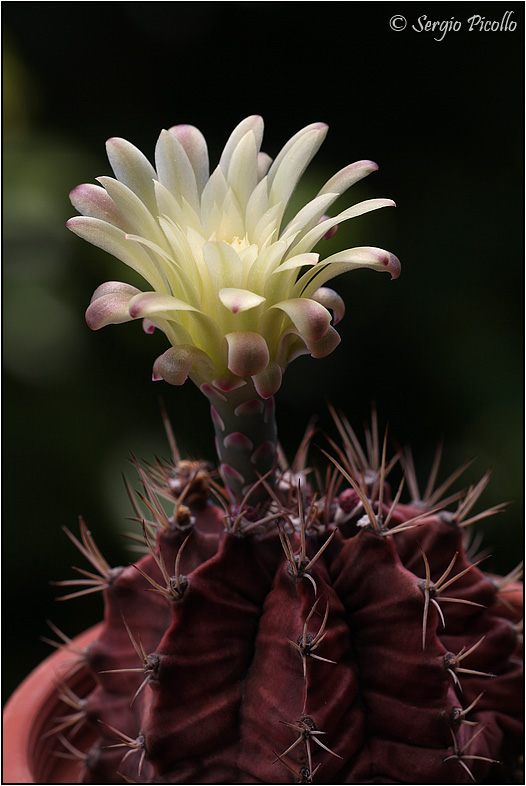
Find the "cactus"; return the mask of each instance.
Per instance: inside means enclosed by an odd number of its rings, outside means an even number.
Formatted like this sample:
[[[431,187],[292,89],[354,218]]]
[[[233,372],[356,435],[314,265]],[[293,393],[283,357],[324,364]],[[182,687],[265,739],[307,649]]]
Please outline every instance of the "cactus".
[[[326,126],[315,123],[295,135],[272,163],[261,151],[262,120],[250,116],[234,130],[211,177],[203,135],[192,126],[177,126],[161,134],[156,150],[156,171],[139,151],[123,139],[110,140],[107,151],[117,179],[99,178],[102,187],[85,185],[72,191],[72,203],[83,215],[67,222],[74,233],[111,252],[142,275],[153,289],[145,293],[123,282],[108,282],[96,290],[86,316],[90,328],[142,318],[145,330],[162,329],[172,346],[154,362],[153,378],[180,385],[189,377],[210,400],[220,471],[181,456],[166,416],[172,460],[146,464],[134,461],[143,489],[136,495],[129,489],[144,555],[133,566],[110,568],[82,520],[79,537],[67,532],[91,566],[75,579],[61,581],[69,598],[102,590],[106,609],[100,637],[81,652],[56,628],[60,641],[93,676],[93,691],[79,698],[64,684],[63,701],[71,708],[56,724],[58,755],[77,756],[84,783],[461,783],[506,777],[515,765],[521,733],[521,663],[517,609],[506,600],[506,587],[518,577],[518,570],[501,580],[484,574],[466,533],[474,522],[502,511],[504,506],[473,512],[490,474],[460,493],[450,491],[464,467],[436,488],[439,454],[424,493],[420,492],[411,456],[400,452],[390,459],[374,413],[364,449],[345,415],[332,410],[338,441],[330,437],[320,446],[327,468],[310,470],[306,458],[316,431],[309,427],[290,465],[278,445],[273,402],[286,366],[301,353],[323,358],[340,340],[333,326],[344,314],[343,302],[325,283],[338,274],[363,266],[399,275],[400,263],[390,252],[368,247],[346,250],[321,261],[312,248],[345,220],[393,202],[369,199],[329,219],[324,213],[344,190],[377,167],[368,160],[345,167],[281,230],[283,215],[294,186],[325,136]],[[74,737],[85,723],[98,737],[89,751],[78,750]],[[394,494],[390,483],[400,464],[404,475]]]

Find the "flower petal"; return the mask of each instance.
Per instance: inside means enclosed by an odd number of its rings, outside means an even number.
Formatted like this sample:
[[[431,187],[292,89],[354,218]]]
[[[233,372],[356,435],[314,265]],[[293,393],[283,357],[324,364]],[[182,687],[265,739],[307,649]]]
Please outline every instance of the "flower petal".
[[[288,241],[301,232],[304,233],[317,225],[320,219],[325,213],[326,209],[334,202],[338,195],[330,193],[319,195],[302,208],[289,223],[283,232],[280,236],[280,240]]]
[[[395,279],[400,275],[401,267],[399,260],[395,255],[382,249],[371,247],[359,247],[336,253],[319,263],[316,267],[309,270],[299,279],[294,288],[293,294],[308,297],[312,296],[317,289],[329,280],[350,270],[364,267],[391,274],[391,278]]]
[[[116,178],[130,188],[141,200],[154,215],[156,207],[153,185],[153,180],[157,178],[156,171],[141,151],[125,139],[115,137],[109,139],[106,144],[107,155]]]
[[[154,253],[158,266],[163,272],[169,285],[170,291],[177,291],[185,301],[198,308],[200,304],[197,290],[200,284],[196,281],[191,282],[186,274],[194,272],[195,263],[191,259],[188,265],[188,250],[177,243],[178,238],[173,236],[171,226],[161,220],[164,232],[172,248],[171,254],[148,239],[137,235],[126,235],[126,239],[133,240]],[[178,264],[177,257],[183,264]],[[173,251],[175,245],[175,254]]]
[[[109,294],[129,294],[131,298],[142,291],[126,282],[114,281],[107,281],[97,287],[92,296],[90,303],[92,303],[99,298]]]
[[[328,130],[328,126],[324,123],[316,122],[305,127],[292,136],[280,151],[272,163],[268,171],[269,185],[271,185],[279,170],[282,163],[296,143],[303,137],[314,131],[322,132],[323,137],[320,141],[320,145]]]
[[[166,245],[165,238],[159,227],[158,223],[144,204],[136,194],[124,184],[119,181],[109,177],[100,177],[96,179],[104,188],[117,207],[126,217],[132,233],[148,237],[161,246]]]
[[[175,385],[182,385],[186,380],[193,366],[198,362],[202,361],[211,367],[213,367],[211,360],[202,350],[190,345],[179,345],[169,349],[155,360],[153,368],[153,378],[159,378],[160,377],[170,384]]]
[[[326,235],[328,231],[337,225],[345,221],[384,207],[395,206],[393,200],[379,198],[381,199],[372,199],[363,201],[345,210],[336,216],[320,222],[301,238],[296,240],[292,245],[294,252],[299,253],[310,251],[322,237]]]
[[[169,132],[175,136],[184,149],[193,168],[199,194],[201,194],[209,176],[209,161],[207,143],[201,131],[192,125],[184,124],[180,124],[170,128]]]
[[[281,300],[290,295],[295,283],[300,269],[307,266],[312,267],[316,265],[320,255],[313,253],[308,253],[291,257],[280,264],[273,270],[268,271],[269,274],[264,287],[264,294],[270,303],[274,303]]]
[[[311,296],[313,300],[314,300],[333,312],[333,325],[335,325],[344,318],[345,310],[345,303],[339,294],[330,288],[324,287],[320,287]]]
[[[234,374],[240,377],[245,378],[261,373],[267,366],[269,362],[269,351],[265,339],[258,333],[244,331],[242,332],[235,332],[226,334],[225,338],[227,343],[228,359],[227,364],[229,370]]]
[[[164,129],[160,134],[155,151],[155,157],[158,179],[176,198],[180,203],[183,197],[195,211],[199,211],[199,199],[196,178],[193,168],[183,146],[174,135]]]
[[[251,240],[258,245],[262,250],[266,250],[269,245],[276,242],[279,228],[282,218],[282,208],[281,204],[277,204],[268,209],[259,219],[254,229]],[[247,213],[250,208],[247,205]]]
[[[252,380],[255,388],[259,396],[264,399],[267,399],[273,396],[279,389],[281,385],[282,375],[282,370],[276,362],[271,361],[265,369],[252,377]]]
[[[378,165],[374,162],[369,160],[360,160],[345,167],[328,180],[326,184],[319,190],[318,196],[330,193],[340,196],[349,188],[357,182],[378,169]]]
[[[131,300],[129,305],[130,315],[134,318],[149,318],[165,332],[174,345],[184,344],[191,342],[222,364],[222,354],[223,336],[216,321],[206,312],[200,310],[177,298],[157,292],[141,292]],[[161,319],[166,322],[159,325]]]
[[[221,376],[213,379],[213,383],[214,387],[223,392],[230,392],[246,385],[246,381],[235,375],[229,372]]]
[[[298,333],[293,325],[286,330],[281,335],[276,353],[276,361],[281,368],[285,369],[292,361],[298,357],[306,354],[310,354],[305,342]]]
[[[234,314],[246,311],[256,307],[265,302],[265,298],[249,290],[236,288],[223,288],[218,292],[218,296],[223,305],[227,308]]]
[[[272,271],[271,275],[282,272],[297,269],[306,266],[312,266],[317,264],[319,259],[319,253],[305,253],[303,254],[295,255],[289,258],[288,258]]]
[[[119,228],[124,231],[129,231],[131,226],[125,214],[120,210],[103,187],[92,184],[82,184],[71,191],[69,195],[72,204],[78,212],[85,216],[99,219],[107,222]]]
[[[251,194],[246,207],[245,224],[248,237],[254,242],[260,244],[256,235],[256,228],[260,219],[269,211],[267,182],[265,178],[262,178],[254,189]]]
[[[219,211],[225,200],[228,189],[228,185],[224,173],[218,166],[211,175],[204,188],[201,197],[201,208],[200,212],[202,224],[206,237],[210,237],[214,229],[214,223],[212,219],[214,212],[214,208]]]
[[[200,213],[195,211],[184,199],[181,205],[172,193],[163,184],[156,180],[154,186],[158,208],[159,222],[162,226],[163,217],[170,219],[179,229],[180,234],[190,225],[195,231],[202,233],[202,226],[200,217]]]
[[[142,326],[145,333],[149,334],[153,334],[154,333],[156,328],[157,328],[156,324],[152,322],[152,321],[146,318],[142,320]]]
[[[224,200],[220,208],[220,212],[213,225],[213,234],[209,239],[215,241],[224,241],[229,245],[234,238],[243,238],[245,234],[245,224],[244,211],[234,191],[229,187]]]
[[[328,127],[320,124],[298,139],[279,163],[274,171],[276,160],[269,171],[269,182],[270,186],[269,199],[269,204],[274,205],[280,203],[284,212],[291,195],[303,173],[325,138]],[[272,170],[274,175],[272,179],[270,177]]]
[[[267,246],[258,256],[255,260],[249,272],[247,280],[247,288],[252,291],[263,292],[268,278],[272,272],[279,264],[287,249],[286,242],[278,241]]]
[[[208,242],[203,248],[204,259],[207,266],[215,293],[224,288],[237,287],[242,281],[243,272],[242,263],[238,254],[230,245],[224,242]]]
[[[170,319],[179,311],[187,311],[198,312],[198,309],[185,302],[170,295],[166,295],[158,292],[140,292],[130,301],[129,308],[130,314],[132,318],[141,318],[150,317],[156,315],[160,317]]]
[[[96,218],[80,216],[75,216],[66,223],[66,227],[82,238],[116,257],[140,274],[153,288],[163,291],[166,287],[165,283],[151,259],[145,251],[132,240],[127,240],[124,232],[111,224]]]
[[[246,118],[238,124],[231,134],[224,148],[220,159],[219,166],[226,176],[229,168],[231,159],[238,144],[249,131],[252,131],[255,137],[257,150],[259,151],[263,135],[264,124],[261,116],[253,115]]]
[[[243,137],[234,149],[229,163],[227,175],[227,181],[232,188],[242,208],[244,209],[252,193],[256,187],[258,182],[257,177],[257,162],[258,150],[254,133],[250,130]]]
[[[313,341],[305,339],[305,343],[309,350],[312,357],[320,359],[327,356],[338,346],[341,341],[341,338],[337,331],[330,325],[323,338]]]
[[[275,309],[279,309],[283,311],[287,314],[303,338],[313,341],[320,339],[327,331],[330,325],[331,319],[331,313],[322,305],[313,300],[305,298],[295,298],[289,300],[281,301],[270,308]]]
[[[133,297],[141,293],[138,289],[123,282],[110,281],[101,285],[95,290],[85,316],[88,326],[94,331],[110,324],[119,324],[130,321],[134,318],[129,313],[129,304]]]
[[[267,154],[261,151],[258,155],[258,159],[257,163],[258,169],[257,168],[258,181],[262,180],[266,175],[272,162],[272,158]]]

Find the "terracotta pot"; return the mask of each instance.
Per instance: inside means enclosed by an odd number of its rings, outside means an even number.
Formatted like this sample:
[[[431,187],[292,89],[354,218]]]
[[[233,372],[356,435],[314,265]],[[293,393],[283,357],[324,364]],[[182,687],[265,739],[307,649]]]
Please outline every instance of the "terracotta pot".
[[[66,751],[58,745],[56,735],[44,736],[57,725],[57,718],[73,711],[59,698],[60,682],[66,680],[70,688],[81,698],[85,697],[93,687],[93,678],[85,667],[78,668],[72,661],[71,651],[59,650],[44,661],[31,673],[11,696],[4,709],[3,732],[3,784],[70,784],[77,783],[82,765],[79,761],[54,755],[57,750]],[[95,740],[95,731],[84,724],[74,738],[75,747],[82,751],[88,751]],[[74,639],[75,644],[83,649],[99,636],[100,624],[89,629]]]

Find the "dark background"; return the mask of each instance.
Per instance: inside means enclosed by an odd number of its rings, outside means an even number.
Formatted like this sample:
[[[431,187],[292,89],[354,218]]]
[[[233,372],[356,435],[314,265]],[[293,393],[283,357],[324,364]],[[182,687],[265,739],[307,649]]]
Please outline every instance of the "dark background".
[[[370,271],[356,271],[333,283],[347,302],[340,349],[322,362],[303,357],[293,364],[278,395],[278,421],[285,450],[291,455],[312,413],[330,430],[325,399],[344,409],[360,432],[373,400],[394,441],[411,444],[424,482],[438,439],[445,439],[441,479],[467,458],[477,457],[463,478],[466,486],[494,468],[482,506],[513,500],[505,514],[483,521],[484,542],[491,552],[488,568],[507,573],[522,554],[523,420],[523,133],[524,7],[522,3],[200,2],[2,3],[4,56],[4,447],[3,462],[4,690],[6,695],[50,649],[38,637],[48,634],[48,617],[71,636],[101,618],[100,597],[59,603],[49,581],[72,577],[71,564],[85,565],[60,528],[75,529],[82,513],[111,564],[130,560],[122,536],[132,511],[123,489],[123,472],[137,486],[128,458],[131,451],[145,459],[168,455],[157,399],[162,393],[185,454],[214,458],[207,403],[188,383],[181,389],[150,381],[151,363],[166,347],[161,336],[147,337],[134,323],[92,334],[84,324],[84,311],[96,286],[107,278],[127,279],[124,266],[67,232],[65,222],[74,212],[68,202],[69,189],[110,171],[103,149],[109,136],[125,136],[151,158],[159,130],[184,121],[199,126],[208,139],[214,163],[233,126],[250,113],[262,114],[267,124],[263,148],[273,156],[293,133],[312,121],[327,121],[330,134],[302,183],[301,196],[308,199],[337,170],[356,159],[373,158],[381,169],[342,198],[341,208],[366,197],[393,197],[399,206],[347,222],[326,246],[327,253],[354,245],[376,245],[394,251],[402,261],[402,275],[395,283]],[[439,41],[410,29],[424,13],[431,20],[460,20],[463,28]],[[498,22],[509,9],[515,31],[468,32],[467,18],[476,13]],[[393,14],[406,15],[409,27],[397,33],[389,28]]]

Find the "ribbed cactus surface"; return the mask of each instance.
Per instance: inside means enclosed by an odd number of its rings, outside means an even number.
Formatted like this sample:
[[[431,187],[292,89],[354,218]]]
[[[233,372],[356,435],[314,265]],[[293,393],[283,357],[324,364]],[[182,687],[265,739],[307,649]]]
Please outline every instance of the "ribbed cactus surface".
[[[105,620],[100,638],[79,656],[93,673],[94,687],[87,699],[64,694],[72,714],[58,724],[57,750],[77,754],[84,783],[429,783],[510,782],[521,733],[521,666],[518,621],[514,607],[506,602],[505,584],[485,575],[467,546],[466,534],[472,521],[501,509],[473,515],[472,510],[488,478],[445,500],[448,484],[420,496],[410,462],[405,462],[412,502],[402,505],[400,489],[392,495],[386,479],[393,466],[370,436],[368,455],[360,449],[347,422],[336,418],[345,440],[323,481],[305,470],[305,444],[294,465],[279,472],[266,504],[251,505],[250,497],[234,505],[203,464],[176,459],[173,464],[138,465],[143,487],[134,511],[143,528],[145,555],[134,565],[110,570],[84,523],[77,543],[98,573],[87,576],[87,587],[104,589]],[[82,723],[90,724],[100,737],[90,752],[76,751],[75,734]]]

